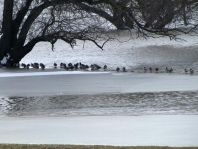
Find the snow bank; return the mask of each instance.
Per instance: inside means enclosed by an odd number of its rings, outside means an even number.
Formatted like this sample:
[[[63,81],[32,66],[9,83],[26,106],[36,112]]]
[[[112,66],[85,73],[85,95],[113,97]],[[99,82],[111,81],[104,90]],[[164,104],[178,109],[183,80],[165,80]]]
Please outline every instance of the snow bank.
[[[198,146],[198,115],[169,115],[161,116],[156,115],[152,116],[111,116],[107,117],[103,116],[99,117],[77,117],[43,118],[0,118],[0,143],[9,143],[32,144],[84,144],[111,145],[134,146]]]
[[[13,73],[14,72],[6,73],[0,73],[0,78],[16,77],[20,77],[35,76],[52,76],[57,75],[55,76],[62,75],[69,75],[82,74],[80,75],[87,74],[108,74],[108,72],[93,72],[77,71],[55,71],[51,72],[27,72],[21,73],[23,72]]]
[[[198,44],[196,36],[186,35],[182,35],[178,37],[184,40],[171,40],[167,37],[153,38],[144,39],[142,38],[130,37],[129,34],[120,32],[117,40],[109,41],[105,46],[103,51],[96,47],[93,43],[89,42],[78,42],[76,47],[73,49],[67,44],[60,40],[55,44],[55,48],[54,53],[51,49],[51,45],[47,43],[41,43],[37,44],[33,51],[26,56],[21,62],[26,63],[41,62],[47,65],[48,68],[52,68],[54,62],[59,63],[63,62],[67,63],[71,62],[72,63],[80,62],[88,64],[96,63],[102,65],[107,64],[109,68],[115,69],[118,65],[120,67],[124,66],[130,68],[139,67],[143,65],[154,66],[156,65],[161,66],[169,66],[183,68],[191,66],[195,63],[197,63],[198,57]]]

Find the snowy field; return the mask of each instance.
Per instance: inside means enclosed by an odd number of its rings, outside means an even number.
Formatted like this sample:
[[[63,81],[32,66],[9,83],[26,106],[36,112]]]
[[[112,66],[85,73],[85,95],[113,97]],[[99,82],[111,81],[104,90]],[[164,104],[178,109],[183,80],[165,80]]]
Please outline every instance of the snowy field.
[[[120,67],[124,67],[124,66],[128,69],[142,69],[143,66],[156,66],[165,68],[166,66],[175,68],[177,71],[181,72],[186,67],[190,67],[198,70],[197,62],[198,58],[198,42],[196,36],[184,35],[178,36],[179,40],[171,40],[165,37],[144,39],[133,37],[135,36],[129,37],[129,33],[125,32],[121,32],[115,36],[118,40],[109,41],[105,46],[103,51],[96,47],[93,43],[87,42],[77,42],[77,46],[73,49],[67,44],[59,40],[55,45],[54,53],[51,49],[51,45],[47,43],[43,43],[37,44],[33,51],[28,54],[22,61],[24,63],[43,62],[48,68],[52,68],[54,62],[58,63],[58,64],[62,62],[67,63],[74,63],[81,62],[89,65],[94,63],[98,64],[102,66],[106,64],[110,69],[114,69],[119,66]]]
[[[81,144],[116,145],[129,146],[133,145],[144,146],[152,145],[157,146],[198,146],[198,133],[197,129],[198,121],[198,115],[190,115],[186,116],[182,115],[176,115],[163,116],[156,115],[152,116],[120,116],[118,117],[114,116],[108,117],[110,116],[85,117],[60,117],[52,118],[46,117],[38,118],[40,117],[30,118],[8,118],[0,119],[0,143],[44,144]]]
[[[197,73],[198,69],[198,44],[197,37],[187,35],[178,36],[184,40],[171,41],[167,38],[136,39],[130,40],[126,33],[120,33],[121,38],[119,38],[121,42],[113,41],[108,42],[103,52],[94,45],[88,42],[83,43],[79,42],[77,46],[73,49],[61,41],[58,41],[55,46],[55,52],[51,51],[51,46],[46,43],[38,44],[33,51],[26,56],[21,62],[26,63],[41,62],[46,64],[47,68],[52,68],[54,62],[59,63],[74,63],[81,62],[87,64],[92,64],[107,65],[111,70],[117,67],[125,67],[136,72],[118,73],[112,71],[108,72],[96,72],[68,71],[49,69],[44,71],[30,70],[0,70],[0,143],[45,144],[93,144],[104,145],[141,146],[198,146],[198,77]],[[174,74],[160,73],[141,73],[144,66],[158,67],[163,70],[166,66],[174,68],[174,72],[179,72]],[[187,67],[195,69],[195,75],[184,74],[183,69]]]

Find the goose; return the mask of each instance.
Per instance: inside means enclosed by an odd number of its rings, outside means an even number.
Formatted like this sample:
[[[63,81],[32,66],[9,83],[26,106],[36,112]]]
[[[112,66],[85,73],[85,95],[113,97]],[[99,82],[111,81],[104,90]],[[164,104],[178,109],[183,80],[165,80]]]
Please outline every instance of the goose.
[[[148,72],[147,71],[147,68],[146,67],[142,68],[144,69],[144,73]]]
[[[45,69],[45,65],[42,63],[40,63],[40,66],[43,71]]]
[[[117,66],[116,71],[119,72],[120,70],[119,66],[118,68]]]
[[[123,67],[122,70],[123,72],[127,72],[127,71],[125,67]]]
[[[21,66],[24,70],[27,66],[26,64],[22,63]]]
[[[188,71],[186,67],[184,70],[185,73],[188,73]]]
[[[54,68],[57,68],[57,63],[54,63]]]
[[[107,69],[107,65],[104,65],[103,69],[106,71]]]
[[[152,71],[152,67],[149,67],[149,72],[152,73],[153,69]]]
[[[155,72],[158,73],[159,72],[159,68],[155,68]]]
[[[190,74],[194,74],[194,71],[191,67],[190,72]]]

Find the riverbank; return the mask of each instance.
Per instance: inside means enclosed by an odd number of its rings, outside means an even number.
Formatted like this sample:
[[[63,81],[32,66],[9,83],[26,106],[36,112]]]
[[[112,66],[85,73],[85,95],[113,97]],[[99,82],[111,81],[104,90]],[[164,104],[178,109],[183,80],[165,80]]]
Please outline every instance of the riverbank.
[[[129,147],[113,146],[102,146],[96,145],[92,146],[72,145],[24,145],[12,144],[6,145],[8,144],[3,144],[1,145],[0,143],[0,149],[197,149],[197,147],[160,147],[152,146],[146,147],[142,147],[138,146],[140,147],[134,146]]]

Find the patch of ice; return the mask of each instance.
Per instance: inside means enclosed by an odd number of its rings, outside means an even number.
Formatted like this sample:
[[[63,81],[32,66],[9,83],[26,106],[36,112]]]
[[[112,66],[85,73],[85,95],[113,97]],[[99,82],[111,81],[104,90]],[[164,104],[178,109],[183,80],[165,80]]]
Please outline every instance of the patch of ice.
[[[193,146],[198,146],[198,115],[153,115],[151,116],[105,116],[71,117],[60,118],[54,117],[45,117],[37,118],[39,117],[25,118],[1,118],[0,121],[1,126],[0,129],[0,143],[29,144],[66,144],[107,145],[132,146],[176,146],[180,147]]]
[[[0,73],[0,78],[14,77],[18,77],[33,76],[46,76],[61,75],[69,75],[82,74],[80,75],[87,74],[107,74],[111,72],[90,72],[86,71],[88,72],[84,71],[54,71],[52,72],[33,72],[17,73]]]

